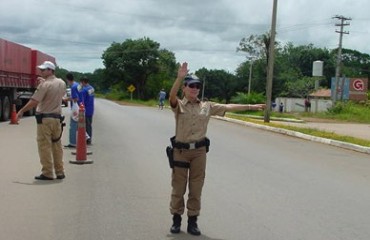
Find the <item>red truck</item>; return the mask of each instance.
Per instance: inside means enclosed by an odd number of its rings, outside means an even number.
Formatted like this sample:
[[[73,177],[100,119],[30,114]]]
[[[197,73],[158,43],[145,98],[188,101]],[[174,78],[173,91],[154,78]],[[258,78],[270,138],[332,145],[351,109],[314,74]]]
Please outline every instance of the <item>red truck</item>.
[[[26,104],[36,89],[37,85],[37,66],[46,61],[52,61],[55,65],[55,58],[51,56],[41,52],[13,42],[0,38],[0,121],[6,121],[10,119],[13,103],[19,109]],[[27,115],[34,115],[35,108],[27,113]]]

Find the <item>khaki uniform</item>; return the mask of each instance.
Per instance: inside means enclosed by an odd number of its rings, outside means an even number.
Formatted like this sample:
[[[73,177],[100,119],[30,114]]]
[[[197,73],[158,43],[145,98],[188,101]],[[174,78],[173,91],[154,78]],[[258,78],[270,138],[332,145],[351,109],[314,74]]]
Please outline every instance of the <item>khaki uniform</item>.
[[[174,161],[186,162],[190,164],[190,168],[183,168],[175,166],[172,173],[172,190],[170,206],[170,210],[171,214],[177,214],[181,215],[184,213],[185,205],[184,196],[188,183],[189,191],[186,207],[187,207],[187,216],[198,216],[201,208],[201,195],[205,177],[206,161],[206,148],[205,146],[195,149],[180,149],[174,148]],[[226,105],[209,102],[200,102],[199,100],[195,103],[190,103],[185,97],[181,100],[177,101],[177,107],[172,109],[175,114],[176,124],[176,141],[184,143],[191,143],[201,141],[205,139],[207,130],[207,126],[211,116],[214,115],[224,116],[226,109]]]
[[[42,119],[42,124],[37,124],[37,139],[39,156],[42,167],[42,173],[44,176],[52,178],[54,170],[56,175],[64,174],[63,157],[63,151],[60,138],[58,142],[52,142],[52,139],[57,139],[61,133],[61,128],[60,119],[51,117],[46,117]],[[50,114],[61,115],[62,111],[61,102],[66,90],[66,85],[64,81],[52,75],[47,78],[44,82],[40,84],[32,97],[35,100],[39,102],[36,110],[37,114]]]

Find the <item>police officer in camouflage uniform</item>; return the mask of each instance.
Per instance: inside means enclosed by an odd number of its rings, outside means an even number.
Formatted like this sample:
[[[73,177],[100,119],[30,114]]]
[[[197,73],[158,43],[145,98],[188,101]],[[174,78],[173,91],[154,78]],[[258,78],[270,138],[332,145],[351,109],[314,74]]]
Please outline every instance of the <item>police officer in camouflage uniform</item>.
[[[188,75],[188,65],[185,61],[179,68],[177,77],[171,89],[169,99],[171,108],[175,115],[176,125],[176,135],[171,139],[173,150],[173,154],[174,166],[172,172],[172,189],[170,207],[170,211],[173,216],[173,223],[170,230],[171,233],[179,233],[181,225],[181,215],[184,213],[186,205],[188,220],[187,232],[193,235],[200,235],[201,233],[197,224],[197,217],[199,216],[201,207],[201,194],[205,178],[206,162],[206,154],[208,150],[210,141],[206,138],[207,126],[211,116],[216,115],[223,116],[226,111],[260,110],[265,108],[265,104],[257,104],[253,105],[245,104],[220,104],[206,101],[204,102],[200,101],[198,97],[202,84],[200,80],[194,75]],[[183,98],[179,99],[177,96],[179,88],[182,86]],[[185,205],[184,195],[188,186],[189,191],[188,198]]]
[[[66,83],[61,79],[55,77],[54,73],[55,69],[55,65],[49,61],[45,61],[44,63],[38,66],[42,77],[38,77],[39,84],[36,91],[26,105],[18,112],[17,117],[18,121],[23,115],[23,113],[36,107],[37,133],[37,141],[40,160],[41,166],[42,164],[41,174],[35,177],[36,180],[53,180],[55,174],[57,179],[64,179],[65,177],[63,159],[63,151],[60,138],[62,133],[62,115],[61,117],[62,110],[61,103],[66,91]]]

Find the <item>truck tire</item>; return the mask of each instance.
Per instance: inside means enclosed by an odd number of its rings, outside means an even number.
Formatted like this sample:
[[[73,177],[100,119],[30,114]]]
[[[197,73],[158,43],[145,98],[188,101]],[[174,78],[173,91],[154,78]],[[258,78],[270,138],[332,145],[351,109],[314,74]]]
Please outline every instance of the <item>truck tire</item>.
[[[3,116],[2,112],[3,110],[2,109],[2,99],[0,96],[0,122],[2,118],[2,114]]]
[[[10,113],[11,109],[10,100],[8,96],[3,96],[5,97],[2,97],[1,101],[2,105],[2,109],[1,120],[4,121],[8,121],[10,117]]]

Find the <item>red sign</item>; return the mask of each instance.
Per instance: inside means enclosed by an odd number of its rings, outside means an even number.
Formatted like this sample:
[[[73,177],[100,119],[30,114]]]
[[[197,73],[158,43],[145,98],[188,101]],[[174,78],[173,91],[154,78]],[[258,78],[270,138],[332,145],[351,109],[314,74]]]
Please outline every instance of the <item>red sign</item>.
[[[357,79],[353,80],[353,84],[352,82],[354,90],[359,91],[363,91],[365,86],[364,81],[361,79]]]

